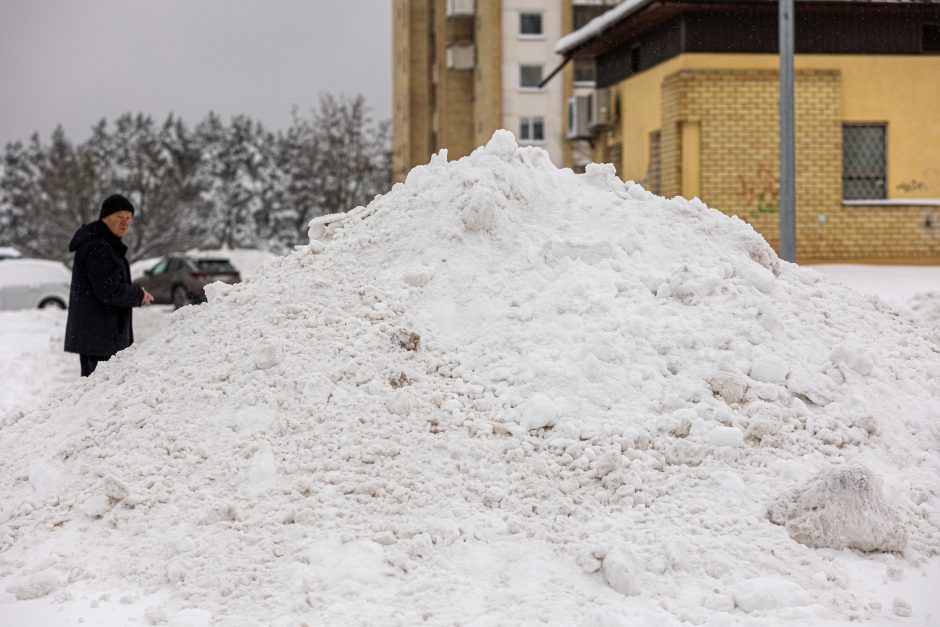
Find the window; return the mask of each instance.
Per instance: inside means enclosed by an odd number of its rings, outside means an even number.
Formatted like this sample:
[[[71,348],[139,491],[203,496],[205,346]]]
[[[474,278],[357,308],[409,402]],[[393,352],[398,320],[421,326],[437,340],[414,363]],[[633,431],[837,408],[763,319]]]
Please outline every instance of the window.
[[[519,34],[522,36],[534,37],[539,37],[543,35],[542,24],[542,13],[520,13],[520,21]]]
[[[540,116],[535,117],[522,117],[520,120],[520,131],[519,138],[524,141],[539,142],[544,141],[544,118]]]
[[[577,83],[594,83],[596,79],[595,63],[593,59],[576,59],[574,63],[574,81]]]
[[[169,261],[165,258],[162,260],[151,269],[151,275],[156,276],[161,274],[165,272]]]
[[[228,260],[222,259],[200,259],[195,261],[197,268],[202,272],[213,274],[232,274],[236,273],[236,270]]]
[[[520,87],[526,89],[537,89],[542,79],[542,65],[520,65]]]
[[[630,50],[630,62],[631,74],[635,74],[639,72],[641,67],[640,54],[640,45],[633,45]]]
[[[886,126],[882,124],[843,124],[843,199],[880,199],[886,197]]]
[[[655,194],[660,194],[661,184],[661,131],[657,130],[649,133],[649,160],[646,185],[647,190]]]

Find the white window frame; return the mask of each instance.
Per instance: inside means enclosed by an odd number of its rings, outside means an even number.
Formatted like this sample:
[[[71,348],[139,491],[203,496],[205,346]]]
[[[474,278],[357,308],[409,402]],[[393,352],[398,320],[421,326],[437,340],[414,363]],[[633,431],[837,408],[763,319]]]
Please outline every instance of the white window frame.
[[[531,68],[538,67],[540,72],[539,83],[544,77],[544,65],[540,64],[535,64],[519,63],[519,90],[526,92],[542,92],[544,88],[539,88],[537,85],[533,86],[524,86],[522,81],[523,71],[524,68]]]
[[[546,38],[544,24],[544,13],[535,11],[521,11],[519,14],[519,22],[517,35],[519,39],[528,40],[543,40]],[[539,17],[540,33],[522,33],[522,23],[524,15],[535,15]]]
[[[544,144],[546,135],[545,128],[545,120],[544,116],[534,116],[521,116],[519,123],[519,141],[528,144]],[[536,121],[540,122],[541,126],[541,138],[534,138]]]

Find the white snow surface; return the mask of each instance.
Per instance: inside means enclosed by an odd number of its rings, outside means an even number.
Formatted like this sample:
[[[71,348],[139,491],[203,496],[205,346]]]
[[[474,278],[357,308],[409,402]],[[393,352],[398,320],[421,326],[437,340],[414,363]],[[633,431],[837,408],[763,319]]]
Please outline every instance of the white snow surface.
[[[213,293],[208,304],[176,311],[167,328],[102,364],[91,378],[57,389],[40,405],[0,416],[0,615],[21,617],[53,606],[104,625],[104,611],[146,624],[449,624],[720,625],[937,624],[940,613],[934,593],[940,583],[940,348],[924,329],[880,302],[778,258],[752,227],[692,200],[664,199],[616,178],[610,165],[592,165],[581,175],[555,168],[543,149],[518,147],[510,133],[499,130],[486,146],[453,163],[442,152],[391,191],[320,230],[312,245],[266,265],[253,279]],[[902,553],[806,547],[768,519],[768,506],[823,471],[852,464],[869,469],[907,540]]]

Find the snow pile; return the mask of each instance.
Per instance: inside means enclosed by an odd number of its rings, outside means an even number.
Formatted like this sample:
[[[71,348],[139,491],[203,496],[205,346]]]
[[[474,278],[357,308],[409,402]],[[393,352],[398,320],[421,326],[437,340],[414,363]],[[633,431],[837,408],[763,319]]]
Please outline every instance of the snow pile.
[[[128,604],[146,604],[142,618],[156,625],[196,614],[222,624],[474,623],[653,624],[731,620],[737,612],[794,624],[880,617],[888,606],[855,585],[855,562],[914,573],[940,552],[940,354],[919,329],[872,301],[809,270],[781,262],[751,227],[694,201],[662,199],[616,178],[611,166],[591,165],[583,175],[556,169],[542,149],[518,147],[504,130],[470,156],[452,163],[441,153],[371,205],[316,221],[310,246],[267,264],[253,281],[212,289],[208,305],[180,309],[160,334],[101,365],[94,376],[32,411],[6,415],[0,442],[0,585],[11,600],[42,594],[60,604],[106,588]],[[884,485],[885,507],[907,545],[879,543],[865,548],[898,550],[869,556],[807,547],[768,518],[769,507],[822,470],[861,463]],[[848,527],[827,546],[857,546]]]

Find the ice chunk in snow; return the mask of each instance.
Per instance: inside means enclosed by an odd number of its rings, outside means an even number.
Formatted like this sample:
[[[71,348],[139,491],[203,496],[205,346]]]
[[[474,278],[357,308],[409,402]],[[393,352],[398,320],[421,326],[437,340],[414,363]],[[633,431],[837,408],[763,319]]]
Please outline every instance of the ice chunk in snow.
[[[821,548],[854,548],[866,551],[902,551],[907,541],[906,531],[897,514],[889,508],[883,497],[881,480],[870,470],[859,464],[823,470],[807,483],[782,495],[769,506],[768,514],[771,521],[784,526],[793,539],[805,545]]]

